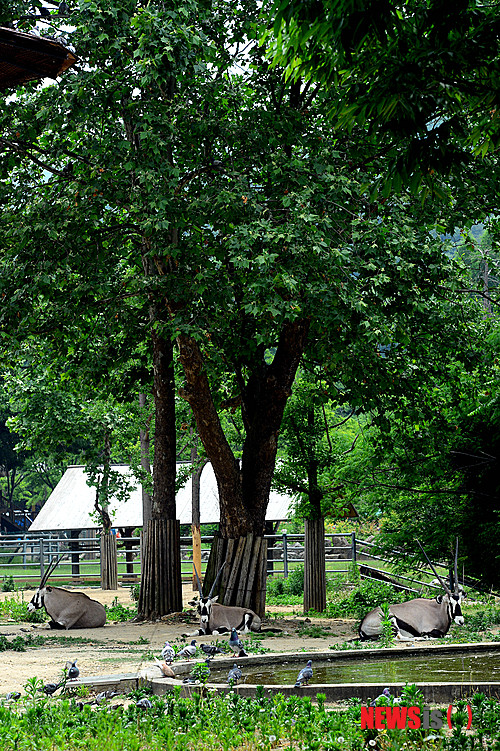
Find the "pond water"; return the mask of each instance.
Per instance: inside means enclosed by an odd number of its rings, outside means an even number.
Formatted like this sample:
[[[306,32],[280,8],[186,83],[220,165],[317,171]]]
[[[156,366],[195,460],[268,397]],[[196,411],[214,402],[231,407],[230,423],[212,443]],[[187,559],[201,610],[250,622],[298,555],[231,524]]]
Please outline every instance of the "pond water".
[[[500,652],[467,653],[460,655],[432,655],[424,653],[420,656],[397,657],[399,659],[359,659],[323,661],[313,662],[313,678],[311,682],[315,684],[358,683],[405,683],[440,682],[500,681]],[[277,663],[273,665],[249,665],[239,664],[243,672],[242,683],[261,685],[287,685],[295,683],[299,670],[304,667],[309,655],[304,658],[304,663]],[[217,670],[214,661],[211,666],[210,683],[226,683],[228,670]]]

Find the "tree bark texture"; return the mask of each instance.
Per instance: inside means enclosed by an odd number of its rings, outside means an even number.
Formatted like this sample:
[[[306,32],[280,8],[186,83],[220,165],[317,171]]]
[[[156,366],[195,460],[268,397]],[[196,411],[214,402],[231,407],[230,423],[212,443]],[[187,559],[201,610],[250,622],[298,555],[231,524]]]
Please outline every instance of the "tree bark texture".
[[[146,430],[140,428],[140,440],[141,462],[141,466],[144,471],[150,475],[151,475],[151,470],[149,454],[150,448],[150,442],[149,425]],[[144,527],[152,517],[152,501],[151,496],[143,487],[142,494],[143,525]],[[146,406],[146,395],[143,393],[139,393],[139,404],[142,409]]]
[[[265,529],[265,518],[276,458],[278,437],[286,403],[291,393],[294,378],[307,340],[309,321],[303,319],[284,324],[273,361],[269,365],[262,352],[257,358],[247,383],[241,385],[242,411],[246,435],[244,443],[241,469],[224,434],[214,402],[204,364],[202,352],[197,341],[185,335],[178,337],[179,352],[186,382],[181,394],[191,405],[196,421],[199,435],[214,470],[218,487],[220,510],[220,534],[227,539],[238,538],[251,533],[262,537]]]
[[[305,544],[304,567],[304,613],[312,610],[323,613],[326,607],[326,585],[325,562],[325,545],[324,518],[305,519]]]
[[[173,344],[167,339],[160,336],[153,330],[153,382],[155,409],[154,460],[153,481],[154,485],[152,506],[151,511],[153,519],[176,519],[175,489],[176,467],[175,391],[174,369],[173,358]]]
[[[116,536],[108,533],[102,533],[100,539],[100,555],[101,577],[101,588],[104,590],[118,590],[117,556],[117,551]]]
[[[143,619],[158,620],[165,614],[182,611],[182,594],[180,548],[180,523],[176,520],[159,519],[153,518],[148,523],[142,534],[143,564],[138,609],[138,616]]]
[[[225,605],[236,605],[253,609],[260,617],[264,617],[265,611],[267,560],[267,540],[263,537],[255,536],[250,532],[248,535],[237,538],[224,538],[219,535],[214,538],[212,545],[204,583],[204,594],[208,593],[219,571],[225,563],[219,582],[218,592],[219,596],[218,602]]]
[[[171,342],[152,331],[155,416],[153,495],[151,514],[152,518],[143,526],[142,547],[142,571],[138,610],[138,619],[157,619],[167,614],[182,611],[182,592],[179,524],[176,520],[175,485],[176,467],[175,394],[173,359],[173,348]]]

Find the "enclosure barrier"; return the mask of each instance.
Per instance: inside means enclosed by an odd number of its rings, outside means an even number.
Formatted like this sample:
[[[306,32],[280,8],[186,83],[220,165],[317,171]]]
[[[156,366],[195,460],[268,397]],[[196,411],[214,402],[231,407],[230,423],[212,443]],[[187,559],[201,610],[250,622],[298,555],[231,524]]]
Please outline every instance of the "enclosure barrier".
[[[50,562],[56,557],[63,556],[50,580],[78,585],[97,585],[100,581],[100,546],[98,537],[76,537],[62,533],[31,534],[24,534],[0,536],[0,589],[7,589],[10,583],[36,586]],[[356,570],[364,578],[380,579],[388,575],[399,587],[415,591],[423,585],[420,579],[391,574],[386,560],[372,552],[373,543],[360,539],[353,533],[326,533],[325,538],[325,562],[327,577],[336,574],[351,574]],[[304,563],[304,534],[290,534],[285,530],[279,534],[267,535],[268,547],[267,576],[288,577],[293,570]],[[124,586],[131,586],[140,582],[141,564],[140,537],[122,537],[117,534],[118,560],[118,583]],[[192,537],[181,537],[181,573],[184,581],[190,581],[193,575],[192,558]],[[202,572],[205,571],[213,536],[201,536]],[[432,578],[432,571],[421,571]],[[353,569],[353,563],[357,563],[357,569]]]

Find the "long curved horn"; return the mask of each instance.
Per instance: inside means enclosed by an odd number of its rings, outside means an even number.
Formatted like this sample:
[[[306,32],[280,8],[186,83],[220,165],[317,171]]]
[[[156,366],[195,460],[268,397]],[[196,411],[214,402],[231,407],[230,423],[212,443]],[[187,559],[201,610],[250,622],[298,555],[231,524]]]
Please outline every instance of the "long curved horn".
[[[48,579],[60,562],[67,554],[62,554],[56,558],[52,559],[47,568],[39,585],[41,589],[47,583]]]
[[[441,585],[448,595],[452,594],[450,590],[446,585],[438,573],[430,560],[427,555],[418,538],[416,540],[424,555],[436,577],[437,577]]]
[[[224,562],[217,575],[214,581],[209,594],[207,598],[211,598],[214,592],[223,570],[226,565],[226,562]]]
[[[459,591],[458,568],[458,537],[457,535],[456,541],[456,545],[454,565],[454,582],[455,594],[459,595]]]
[[[194,569],[197,582],[199,593],[200,598],[203,598],[202,586],[200,580],[196,567],[193,560],[193,567]]]

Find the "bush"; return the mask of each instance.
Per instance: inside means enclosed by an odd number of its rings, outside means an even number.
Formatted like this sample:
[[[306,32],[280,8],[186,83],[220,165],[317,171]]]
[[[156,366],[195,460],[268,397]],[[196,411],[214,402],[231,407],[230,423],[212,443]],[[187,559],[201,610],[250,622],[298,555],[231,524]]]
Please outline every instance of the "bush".
[[[288,593],[292,595],[304,595],[304,567],[305,566],[301,565],[291,571],[286,581],[286,585],[288,590]]]
[[[9,576],[4,576],[2,582],[1,586],[1,590],[4,592],[12,592],[16,590],[16,588],[14,580],[12,575],[7,575]]]
[[[270,578],[267,583],[267,600],[268,604],[297,604],[297,602],[290,603],[287,598],[303,598],[304,588],[304,567],[301,565],[292,570],[287,578],[275,577]]]
[[[412,597],[414,595],[408,595],[404,592],[396,590],[389,584],[384,582],[370,581],[364,581],[359,587],[346,594],[342,595],[327,603],[326,614],[329,617],[352,617],[361,618],[374,608],[384,603],[393,603],[402,602]]]

